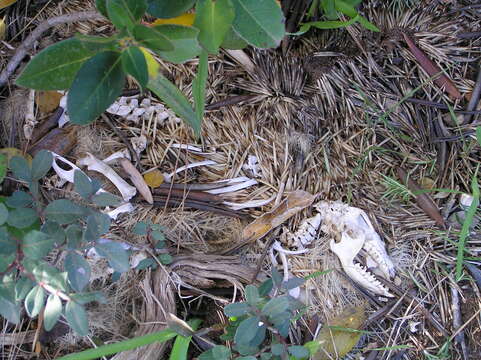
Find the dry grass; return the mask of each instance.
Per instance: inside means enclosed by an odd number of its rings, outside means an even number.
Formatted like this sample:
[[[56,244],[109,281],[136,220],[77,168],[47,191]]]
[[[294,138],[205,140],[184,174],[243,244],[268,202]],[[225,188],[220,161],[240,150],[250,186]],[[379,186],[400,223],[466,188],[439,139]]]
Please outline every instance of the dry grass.
[[[412,7],[382,6],[372,1],[365,15],[382,29],[381,35],[367,32],[357,26],[345,31],[312,32],[295,41],[287,54],[271,51],[248,50],[257,70],[251,76],[225,54],[210,58],[207,103],[213,103],[234,95],[255,95],[250,101],[207,112],[203,124],[202,153],[177,149],[172,144],[196,144],[190,129],[182,124],[145,122],[137,125],[117,118],[118,127],[129,137],[144,135],[150,140],[141,161],[144,169],[157,168],[168,173],[183,165],[202,160],[215,160],[219,165],[192,169],[178,175],[174,182],[206,182],[252,174],[242,168],[250,154],[257,156],[261,175],[256,186],[225,196],[226,200],[238,202],[276,197],[276,203],[290,190],[300,189],[319,194],[323,199],[342,200],[365,210],[386,242],[398,272],[395,283],[414,300],[406,300],[379,321],[373,322],[366,328],[374,333],[365,336],[359,347],[387,347],[377,359],[420,359],[425,358],[442,359],[442,347],[456,331],[453,321],[452,288],[459,293],[466,340],[474,360],[481,350],[479,335],[481,306],[479,288],[470,277],[458,284],[453,280],[458,226],[446,231],[439,230],[431,219],[411,201],[385,197],[385,176],[396,178],[395,168],[402,166],[417,180],[431,179],[435,187],[470,192],[470,181],[480,160],[480,148],[471,137],[461,137],[474,128],[474,124],[457,126],[446,110],[402,100],[405,96],[462,109],[465,103],[455,103],[428,78],[399,37],[401,30],[412,32],[419,47],[445,71],[464,96],[472,90],[476,74],[472,63],[479,58],[480,40],[464,40],[457,37],[460,32],[479,31],[481,24],[480,8],[450,13],[452,8],[461,7],[465,2],[450,6],[435,2]],[[139,206],[131,216],[122,218],[111,234],[125,241],[125,234],[136,221],[148,219],[166,226],[166,235],[173,254],[194,254],[214,253],[233,245],[245,222],[199,211],[168,210]],[[211,297],[220,305],[230,297],[219,297],[197,287],[222,286],[208,275],[197,275],[205,281],[186,281],[194,271],[187,268],[171,270],[170,279],[163,278],[162,289],[148,288],[149,278],[134,281],[129,276],[114,285],[108,299],[117,303],[117,310],[107,317],[97,317],[96,334],[106,341],[114,341],[134,334],[115,328],[129,316],[140,324],[150,319],[148,313],[161,311],[152,300],[169,293],[166,308],[173,310],[173,289],[181,282],[189,292]],[[297,325],[299,330],[316,313],[321,321],[346,307],[367,300],[337,270],[307,282],[305,297],[309,311]],[[319,270],[339,269],[339,264],[327,246],[328,239],[319,236],[309,253],[289,258],[293,275],[304,276]],[[121,140],[103,123],[98,122],[79,136],[79,146],[74,157],[87,150],[101,157],[123,148]],[[165,71],[189,97],[196,66],[195,60],[182,65],[165,64]],[[438,191],[431,193],[443,214],[448,214],[459,198]],[[262,244],[256,244],[239,254],[244,264],[254,267],[262,253]],[[48,7],[40,16],[86,9],[82,1]],[[480,238],[476,234],[468,241],[466,249],[474,265],[479,266]],[[76,25],[75,30],[93,33],[110,31],[108,25],[101,23]],[[312,214],[309,209],[290,220],[285,226],[294,230],[303,218]],[[426,311],[436,318],[448,334],[443,335],[426,316]],[[449,343],[450,358],[461,358],[460,346]],[[239,287],[247,282],[244,276],[224,275]],[[177,298],[177,311],[181,313],[189,307],[189,300]],[[270,209],[273,204],[248,211],[253,218]],[[386,305],[372,302],[369,315]],[[397,350],[396,345],[410,345],[410,350]],[[266,260],[262,270],[268,273],[270,265]],[[74,29],[61,29],[63,36]]]

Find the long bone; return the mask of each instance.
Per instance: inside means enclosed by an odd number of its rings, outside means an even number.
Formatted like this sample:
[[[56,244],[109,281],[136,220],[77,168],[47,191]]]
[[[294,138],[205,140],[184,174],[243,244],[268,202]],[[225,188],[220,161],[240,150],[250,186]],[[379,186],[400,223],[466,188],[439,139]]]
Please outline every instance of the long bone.
[[[354,263],[354,259],[363,248],[367,254],[367,263],[376,265],[382,275],[388,279],[395,275],[394,266],[385,249],[385,245],[373,227],[367,215],[363,210],[349,206],[340,202],[321,201],[314,206],[321,215],[322,221],[321,230],[331,236],[332,239],[330,243],[331,249],[338,257],[344,270],[356,282],[377,294],[392,297],[388,290],[364,267],[358,263]]]

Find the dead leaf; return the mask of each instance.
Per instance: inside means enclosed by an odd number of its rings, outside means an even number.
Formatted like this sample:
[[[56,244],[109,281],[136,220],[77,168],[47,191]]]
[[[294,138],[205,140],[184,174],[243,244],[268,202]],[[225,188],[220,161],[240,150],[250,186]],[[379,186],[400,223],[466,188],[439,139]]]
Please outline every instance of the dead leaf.
[[[152,194],[143,177],[142,176],[129,160],[125,158],[121,158],[120,163],[129,176],[132,182],[142,196],[149,204],[153,204],[154,200]]]
[[[60,100],[64,95],[56,91],[36,91],[35,101],[41,113],[49,113],[53,111],[59,107]]]
[[[409,48],[421,67],[425,70],[427,74],[431,77],[435,76],[434,83],[436,83],[439,87],[444,89],[451,97],[457,99],[461,99],[462,95],[454,84],[430,58],[421,50],[407,34],[403,33],[403,37]]]
[[[39,150],[48,150],[53,152],[59,155],[64,157],[70,153],[77,143],[77,127],[70,127],[66,129],[62,128],[55,128],[50,131],[29,148],[28,151],[33,157]]]
[[[164,181],[164,177],[160,170],[156,169],[153,170],[146,173],[145,173],[143,177],[146,184],[152,188],[156,188],[160,186]]]
[[[18,0],[0,0],[0,9],[6,8],[7,7],[15,3]]]
[[[443,219],[437,206],[431,198],[427,193],[422,193],[420,186],[408,176],[407,172],[402,168],[398,167],[397,172],[398,176],[407,187],[415,194],[416,198],[416,202],[421,209],[432,219],[436,222],[437,225],[444,229],[445,225],[444,219]]]
[[[6,29],[5,18],[1,18],[3,19],[0,19],[0,40],[4,40],[5,39]]]
[[[163,19],[158,19],[151,23],[152,26],[158,25],[169,24],[181,25],[188,26],[192,26],[194,22],[195,17],[195,13],[185,13],[181,15],[173,18]]]
[[[361,304],[361,306],[349,308],[344,311],[339,315],[329,321],[324,325],[315,341],[318,341],[320,345],[320,349],[316,354],[312,356],[312,359],[317,360],[323,360],[343,358],[347,354],[349,353],[358,342],[363,333],[359,331],[366,319],[365,306]]]
[[[298,190],[293,192],[292,192],[277,206],[272,210],[259,217],[245,228],[242,234],[242,241],[256,241],[278,226],[303,209],[311,205],[315,198],[315,196],[305,191]]]

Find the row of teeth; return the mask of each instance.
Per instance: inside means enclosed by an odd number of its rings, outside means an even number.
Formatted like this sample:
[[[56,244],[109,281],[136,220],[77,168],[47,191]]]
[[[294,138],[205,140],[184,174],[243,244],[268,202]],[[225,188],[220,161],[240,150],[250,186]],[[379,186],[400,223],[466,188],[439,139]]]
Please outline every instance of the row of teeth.
[[[363,277],[366,282],[366,284],[369,284],[369,290],[370,290],[378,294],[383,295],[387,297],[393,297],[393,295],[389,292],[387,288],[383,286],[379,280],[371,273],[368,271],[366,267],[358,263],[354,263],[354,268],[356,268],[357,272]]]

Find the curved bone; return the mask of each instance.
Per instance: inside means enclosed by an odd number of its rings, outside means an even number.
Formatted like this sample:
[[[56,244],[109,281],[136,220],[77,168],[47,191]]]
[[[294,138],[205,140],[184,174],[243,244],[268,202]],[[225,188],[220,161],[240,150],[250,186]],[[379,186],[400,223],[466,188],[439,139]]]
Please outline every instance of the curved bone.
[[[110,180],[117,188],[125,201],[130,200],[136,193],[136,188],[130,185],[117,174],[112,168],[89,153],[87,153],[87,156],[83,158],[78,161],[79,165],[83,166],[87,166],[88,170],[96,171],[102,174]]]
[[[321,216],[319,213],[314,216],[306,219],[301,223],[298,229],[295,233],[287,235],[287,243],[291,246],[293,246],[303,250],[307,246],[313,242],[317,235],[318,230],[321,223]]]

